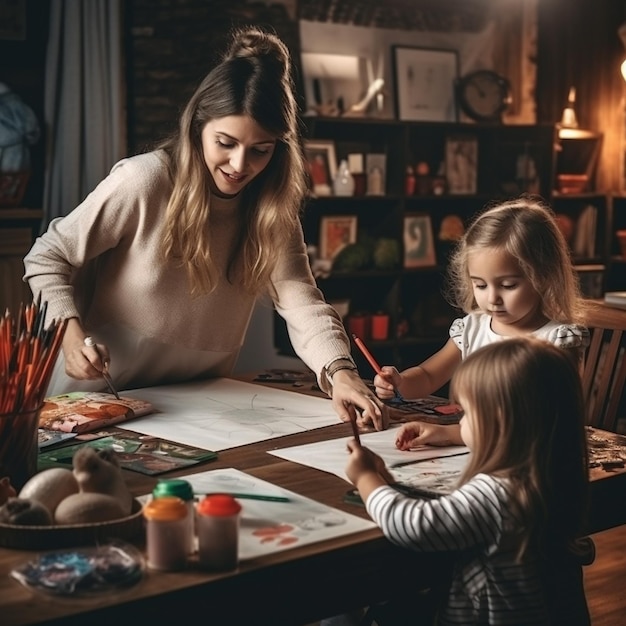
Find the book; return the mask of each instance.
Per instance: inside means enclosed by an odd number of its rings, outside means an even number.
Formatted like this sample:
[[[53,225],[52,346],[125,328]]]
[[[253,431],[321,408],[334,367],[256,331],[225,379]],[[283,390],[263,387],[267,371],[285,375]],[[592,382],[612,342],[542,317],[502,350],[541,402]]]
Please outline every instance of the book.
[[[39,427],[46,430],[60,431],[68,433],[85,433],[130,420],[134,418],[155,412],[153,405],[147,401],[124,397],[118,399],[109,393],[78,391],[45,398],[40,414]]]
[[[95,431],[89,440],[40,451],[38,459],[39,470],[50,467],[72,467],[73,456],[78,449],[87,445],[97,449],[112,448],[116,453],[120,466],[125,469],[148,475],[159,474],[216,459],[218,455],[214,451],[195,447],[123,429]]]
[[[613,307],[626,309],[626,291],[614,291],[610,292],[606,292],[604,295],[604,303],[609,306]]]

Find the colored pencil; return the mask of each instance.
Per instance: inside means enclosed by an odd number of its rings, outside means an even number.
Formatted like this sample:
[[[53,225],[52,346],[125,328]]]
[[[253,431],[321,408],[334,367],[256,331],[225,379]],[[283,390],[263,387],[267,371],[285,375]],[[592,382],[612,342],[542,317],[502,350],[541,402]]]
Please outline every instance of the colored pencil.
[[[59,322],[53,321],[48,329],[43,328],[47,309],[47,302],[41,305],[32,303],[25,306],[21,304],[15,320],[8,309],[0,320],[0,414],[28,412],[37,409],[42,404],[68,321]]]
[[[365,357],[376,373],[380,375],[382,371],[380,366],[360,338],[353,334],[352,335],[353,339],[355,343]]]
[[[361,445],[360,434],[358,429],[358,425],[356,423],[356,418],[354,419],[350,418],[350,422],[352,429],[354,438],[359,445]]]
[[[194,493],[195,496],[227,495],[229,495],[237,499],[245,499],[270,502],[280,502],[284,503],[291,502],[290,498],[283,496],[278,496],[261,494],[257,494],[234,492],[212,492],[210,493]]]
[[[354,334],[351,335],[355,343],[377,374],[384,376],[382,369],[378,363],[360,338]],[[402,401],[404,400],[398,390],[394,388],[395,400]]]
[[[397,468],[430,461],[443,459],[461,456],[469,454],[469,451],[462,451],[464,452],[455,453],[438,457],[433,457],[417,459],[394,463],[389,466],[392,468]]]

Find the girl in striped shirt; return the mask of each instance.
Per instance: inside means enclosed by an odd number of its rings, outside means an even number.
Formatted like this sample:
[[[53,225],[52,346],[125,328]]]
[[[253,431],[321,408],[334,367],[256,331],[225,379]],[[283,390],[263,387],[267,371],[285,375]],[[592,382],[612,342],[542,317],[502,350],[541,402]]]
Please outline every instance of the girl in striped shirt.
[[[381,458],[352,440],[348,444],[350,455],[345,473],[358,489],[370,515],[391,542],[418,552],[455,552],[452,580],[436,616],[436,624],[589,625],[589,618],[582,581],[583,556],[578,538],[582,530],[588,483],[587,455],[581,382],[575,360],[568,352],[544,341],[530,337],[516,337],[504,342],[493,343],[469,355],[458,367],[452,379],[451,394],[465,411],[460,425],[462,439],[472,452],[456,491],[432,501],[412,498],[397,492]],[[415,611],[415,624],[424,623],[409,599],[406,612]]]

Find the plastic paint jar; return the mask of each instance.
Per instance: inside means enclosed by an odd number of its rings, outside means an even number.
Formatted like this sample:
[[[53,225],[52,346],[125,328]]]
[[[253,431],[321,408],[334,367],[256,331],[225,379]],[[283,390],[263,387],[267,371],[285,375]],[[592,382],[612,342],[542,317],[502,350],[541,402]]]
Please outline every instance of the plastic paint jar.
[[[146,546],[148,566],[153,569],[165,571],[174,571],[183,569],[187,566],[188,548],[188,508],[185,502],[177,497],[167,496],[154,499],[144,505],[143,514],[146,521]]]
[[[238,564],[238,541],[241,506],[234,497],[226,494],[215,494],[206,496],[196,505],[197,519],[198,545],[198,556],[200,567],[215,571],[228,571],[236,568]]]
[[[154,488],[152,494],[153,498],[169,497],[172,496],[182,499],[186,504],[188,511],[188,548],[187,553],[192,554],[195,550],[195,505],[193,488],[190,482],[183,479],[160,479]]]

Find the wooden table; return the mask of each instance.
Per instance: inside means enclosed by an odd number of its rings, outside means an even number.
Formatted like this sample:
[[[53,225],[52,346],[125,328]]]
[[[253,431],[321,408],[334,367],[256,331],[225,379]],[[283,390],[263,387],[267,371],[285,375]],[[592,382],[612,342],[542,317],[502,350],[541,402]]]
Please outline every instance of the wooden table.
[[[52,599],[34,595],[8,576],[11,568],[35,556],[35,552],[0,549],[0,623],[4,626],[27,624],[100,625],[129,624],[143,622],[161,624],[189,618],[192,612],[211,623],[222,626],[226,624],[306,624],[324,617],[386,599],[394,594],[413,593],[418,586],[427,586],[446,569],[448,557],[414,553],[391,545],[377,528],[243,562],[235,573],[209,574],[192,567],[180,573],[155,573],[147,570],[143,580],[131,588],[92,599]],[[267,454],[267,450],[317,441],[321,438],[345,437],[349,430],[347,425],[339,423],[333,426],[232,449],[220,453],[218,460],[166,474],[170,477],[231,466],[341,510],[368,518],[364,508],[342,502],[349,484],[338,477]],[[609,471],[593,470],[593,500],[590,532],[626,523],[626,470]],[[158,478],[126,471],[127,481],[136,495],[150,493]]]

